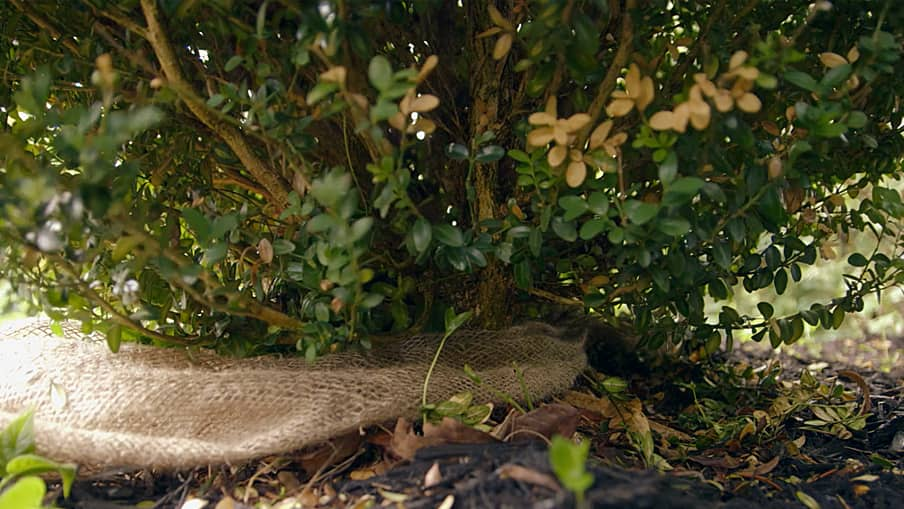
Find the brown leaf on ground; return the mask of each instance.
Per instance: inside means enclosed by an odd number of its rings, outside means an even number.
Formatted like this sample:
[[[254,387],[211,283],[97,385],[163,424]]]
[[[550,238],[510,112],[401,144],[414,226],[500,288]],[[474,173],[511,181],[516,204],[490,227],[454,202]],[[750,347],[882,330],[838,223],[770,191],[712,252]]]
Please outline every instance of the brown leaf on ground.
[[[335,438],[313,449],[302,452],[300,455],[293,459],[300,464],[306,473],[311,474],[315,473],[326,467],[339,463],[359,452],[363,438],[358,432],[353,432]]]
[[[498,427],[493,432],[495,437],[500,438],[504,441],[520,441],[537,439],[539,437],[550,439],[554,434],[569,437],[576,431],[580,415],[579,411],[570,405],[553,403],[541,407],[522,415],[516,415],[512,414]]]
[[[689,442],[693,441],[693,437],[681,431],[655,421],[649,420],[649,426],[651,430],[667,440],[674,438],[682,442]]]
[[[742,462],[740,459],[726,455],[719,457],[710,457],[699,455],[694,456],[689,456],[688,459],[703,466],[726,469],[732,470],[741,466]]]
[[[860,415],[864,415],[870,412],[872,406],[869,385],[860,374],[852,370],[840,370],[838,373],[839,377],[845,378],[852,381],[860,388],[863,398],[860,411]]]
[[[602,418],[609,419],[618,415],[617,409],[610,399],[605,397],[597,397],[591,394],[575,391],[567,391],[562,398],[563,401],[576,408],[589,411],[599,415]]]
[[[414,433],[411,422],[401,417],[397,422],[389,448],[392,453],[404,459],[412,459],[417,451],[422,448],[444,444],[464,444],[487,443],[498,441],[489,434],[470,427],[450,417],[445,417],[438,426],[428,422],[424,424],[422,437]]]
[[[562,490],[557,481],[551,476],[535,470],[511,463],[507,463],[498,468],[496,472],[501,478],[517,480],[529,484],[544,487],[557,493]]]

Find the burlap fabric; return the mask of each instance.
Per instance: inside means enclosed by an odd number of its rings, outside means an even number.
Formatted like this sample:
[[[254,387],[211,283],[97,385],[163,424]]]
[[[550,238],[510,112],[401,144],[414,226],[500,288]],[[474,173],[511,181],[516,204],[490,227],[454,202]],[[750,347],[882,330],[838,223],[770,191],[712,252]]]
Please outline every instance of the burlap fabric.
[[[35,433],[38,452],[57,460],[103,465],[177,468],[224,462],[232,463],[311,445],[364,426],[416,415],[426,372],[441,336],[434,335],[412,336],[366,353],[346,352],[327,356],[312,364],[298,358],[262,357],[245,359],[222,358],[214,353],[124,345],[118,354],[111,353],[103,342],[74,340],[78,327],[66,325],[66,340],[53,336],[47,319],[30,319],[0,326],[0,428],[28,408],[35,408]],[[428,398],[436,403],[462,391],[473,391],[477,400],[490,401],[496,397],[491,389],[517,397],[524,393],[512,365],[516,365],[532,398],[543,398],[569,387],[586,364],[582,338],[573,337],[554,327],[533,323],[498,331],[461,330],[447,341],[430,383]],[[484,387],[477,387],[463,375],[463,364],[469,364],[483,380]]]

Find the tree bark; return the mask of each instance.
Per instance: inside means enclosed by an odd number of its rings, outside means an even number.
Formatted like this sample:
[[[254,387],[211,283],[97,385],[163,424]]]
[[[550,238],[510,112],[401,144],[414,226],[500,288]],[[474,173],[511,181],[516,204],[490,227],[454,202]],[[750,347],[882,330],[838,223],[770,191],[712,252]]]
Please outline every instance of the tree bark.
[[[500,128],[505,125],[499,114],[510,101],[510,89],[499,82],[507,59],[494,60],[492,54],[495,38],[477,38],[477,34],[492,26],[485,1],[466,1],[469,22],[467,32],[470,57],[470,66],[472,107],[470,119],[471,139],[475,139],[484,132],[491,129],[497,133],[496,143],[505,146],[512,133],[502,132]],[[512,320],[511,306],[514,286],[510,268],[493,257],[488,257],[488,264],[478,276],[478,303],[477,316],[482,327],[489,328],[500,328],[510,324]],[[477,216],[471,219],[476,222],[497,217],[501,206],[497,199],[500,182],[499,174],[500,166],[498,162],[482,164],[476,163],[473,174],[473,183],[476,199],[474,210]],[[510,5],[503,5],[501,11],[505,13],[510,12]]]

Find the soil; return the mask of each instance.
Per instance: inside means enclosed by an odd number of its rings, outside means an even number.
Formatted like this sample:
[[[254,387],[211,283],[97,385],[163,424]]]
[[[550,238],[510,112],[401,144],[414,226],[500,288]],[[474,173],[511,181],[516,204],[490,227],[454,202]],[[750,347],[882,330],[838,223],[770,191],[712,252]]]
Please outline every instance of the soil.
[[[831,434],[806,430],[801,420],[788,420],[770,441],[719,444],[668,460],[672,469],[664,472],[645,468],[636,453],[611,440],[613,435],[600,432],[599,423],[582,418],[578,431],[593,440],[589,468],[595,479],[585,496],[586,507],[613,508],[891,508],[904,506],[904,396],[904,338],[875,338],[863,341],[837,341],[823,345],[819,353],[806,348],[791,348],[779,353],[755,344],[744,344],[730,355],[729,362],[761,366],[778,359],[786,379],[795,379],[804,368],[814,373],[818,380],[826,380],[846,371],[850,375],[846,385],[864,394],[868,390],[869,414],[865,426],[844,440]],[[317,482],[307,487],[304,467],[311,471],[311,456],[274,458],[240,468],[201,469],[183,473],[133,472],[96,472],[77,481],[68,500],[56,499],[59,507],[105,509],[140,506],[159,508],[184,507],[191,499],[215,509],[321,507],[378,507],[386,504],[409,508],[431,507],[482,508],[498,507],[575,508],[577,499],[558,484],[549,464],[548,449],[543,441],[470,444],[449,443],[418,450],[410,461],[387,461],[387,433],[381,433],[339,467],[322,464]],[[648,373],[629,378],[630,391],[644,401],[646,414],[672,422],[693,400],[674,381],[705,378],[705,366],[672,366],[668,373]],[[799,451],[789,451],[788,443],[806,437]]]

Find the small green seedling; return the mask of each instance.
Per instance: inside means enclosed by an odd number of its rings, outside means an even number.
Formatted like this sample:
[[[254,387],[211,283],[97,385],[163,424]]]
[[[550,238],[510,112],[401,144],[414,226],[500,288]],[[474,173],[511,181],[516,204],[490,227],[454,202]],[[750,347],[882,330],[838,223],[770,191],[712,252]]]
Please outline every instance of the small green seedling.
[[[45,483],[38,475],[49,472],[57,472],[61,478],[64,496],[68,498],[76,472],[75,465],[58,463],[34,454],[33,414],[29,411],[10,422],[8,426],[0,432],[0,509],[41,509],[46,491]]]
[[[593,475],[585,469],[589,452],[590,442],[585,440],[579,443],[575,443],[561,436],[557,435],[552,438],[549,450],[551,466],[561,484],[575,495],[576,507],[581,508],[588,507],[584,498],[585,491],[592,486],[594,481]]]

